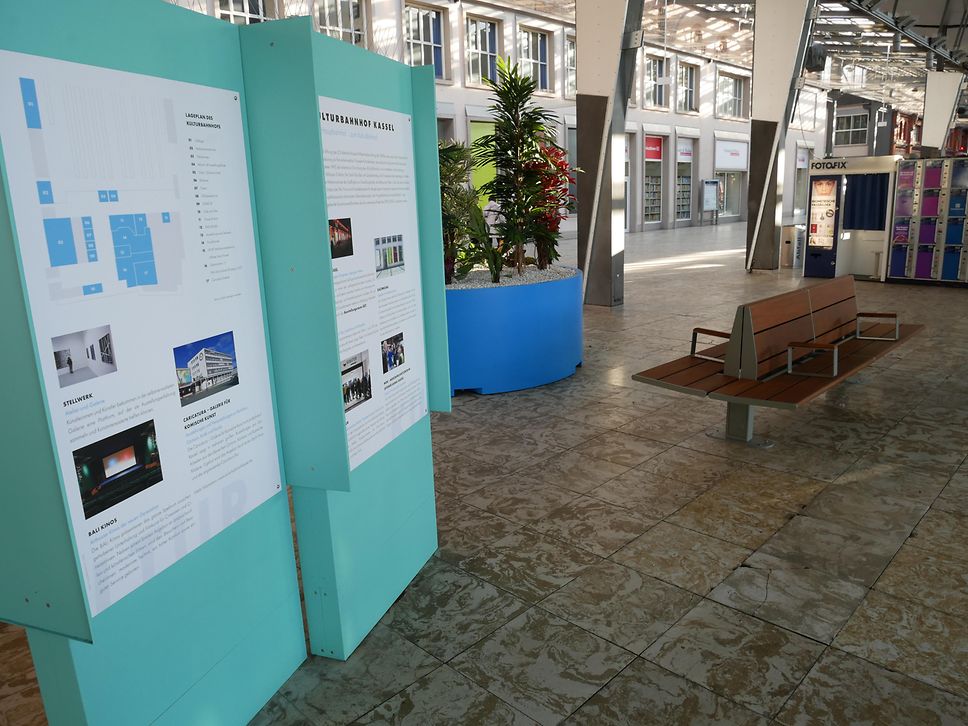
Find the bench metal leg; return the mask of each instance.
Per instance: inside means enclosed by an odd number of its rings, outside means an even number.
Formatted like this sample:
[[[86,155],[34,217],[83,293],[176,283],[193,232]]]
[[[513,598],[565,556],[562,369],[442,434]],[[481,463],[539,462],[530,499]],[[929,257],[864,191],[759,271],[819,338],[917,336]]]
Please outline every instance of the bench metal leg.
[[[743,404],[727,402],[727,411],[726,430],[725,435],[727,439],[748,442],[752,441],[753,435],[754,414],[753,407]]]

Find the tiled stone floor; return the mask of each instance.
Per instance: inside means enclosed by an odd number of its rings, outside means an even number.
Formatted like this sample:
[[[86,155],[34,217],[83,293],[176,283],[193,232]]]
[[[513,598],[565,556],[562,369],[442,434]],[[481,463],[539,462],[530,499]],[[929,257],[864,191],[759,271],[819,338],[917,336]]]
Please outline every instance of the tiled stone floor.
[[[685,353],[692,326],[729,327],[737,304],[793,288],[800,282],[791,272],[745,274],[742,270],[743,225],[628,236],[625,306],[585,310],[585,363],[573,378],[540,389],[498,396],[459,395],[450,415],[433,415],[440,549],[348,663],[312,658],[282,687],[253,724],[552,724],[968,724],[968,291],[858,282],[862,308],[898,311],[905,321],[927,323],[926,333],[799,412],[758,412],[757,431],[777,442],[773,449],[757,449],[712,438],[725,418],[721,404],[666,393],[631,381],[630,374]],[[19,630],[0,628],[0,726],[43,723],[33,678]]]

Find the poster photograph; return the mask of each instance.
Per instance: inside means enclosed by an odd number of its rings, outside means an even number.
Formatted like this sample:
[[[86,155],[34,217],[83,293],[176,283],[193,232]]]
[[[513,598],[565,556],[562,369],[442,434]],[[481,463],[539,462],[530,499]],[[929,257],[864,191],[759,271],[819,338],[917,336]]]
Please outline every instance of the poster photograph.
[[[221,89],[0,50],[0,134],[12,216],[59,473],[91,615],[97,615],[281,490],[242,113],[237,89]]]
[[[343,400],[350,469],[354,469],[428,413],[421,286],[411,118],[405,114],[320,96],[319,107],[329,226],[329,239],[336,304]]]

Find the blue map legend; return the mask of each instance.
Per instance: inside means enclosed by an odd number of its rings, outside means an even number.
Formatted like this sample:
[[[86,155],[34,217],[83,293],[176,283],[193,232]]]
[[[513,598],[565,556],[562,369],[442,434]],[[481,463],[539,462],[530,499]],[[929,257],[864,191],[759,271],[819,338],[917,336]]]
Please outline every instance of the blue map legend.
[[[54,200],[51,182],[49,181],[36,181],[37,189],[40,204],[53,204]]]
[[[57,267],[77,264],[77,255],[72,227],[70,218],[48,218],[43,220],[50,263],[52,267]]]
[[[97,262],[97,256],[96,243],[94,234],[92,217],[82,217],[81,219],[88,262]]]
[[[37,129],[41,129],[41,118],[34,79],[20,77],[19,81],[25,116],[26,124],[28,128]]]
[[[158,285],[156,265],[150,228],[147,225],[145,214],[127,215],[110,215],[109,219],[116,261],[118,279],[127,283],[127,287]]]

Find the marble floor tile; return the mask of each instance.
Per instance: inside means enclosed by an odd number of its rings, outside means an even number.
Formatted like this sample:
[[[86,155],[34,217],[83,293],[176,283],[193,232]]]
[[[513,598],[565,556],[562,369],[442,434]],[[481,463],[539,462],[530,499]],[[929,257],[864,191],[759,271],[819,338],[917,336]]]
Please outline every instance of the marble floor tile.
[[[587,567],[601,560],[596,555],[563,542],[526,529],[522,529],[488,545],[476,555],[461,562],[459,567],[530,603],[536,602],[566,584],[580,574]]]
[[[744,465],[724,457],[679,446],[675,446],[638,466],[638,469],[696,486],[702,485],[707,488],[722,482],[731,474],[742,469]]]
[[[792,507],[770,496],[762,497],[753,492],[735,495],[726,495],[717,487],[702,494],[669,517],[668,521],[679,526],[701,532],[746,548],[755,549],[782,527],[795,513]]]
[[[447,661],[518,615],[528,607],[524,602],[436,558],[432,558],[383,618],[383,623],[400,635],[442,661]]]
[[[528,434],[540,444],[570,449],[588,441],[604,433],[607,429],[574,421],[561,416],[552,414],[544,417],[528,426]],[[552,459],[545,462],[550,463],[558,459]]]
[[[942,554],[930,552],[914,546],[909,542],[904,545],[875,584],[874,588],[899,598],[915,601],[934,609],[959,617],[968,617],[968,562]]]
[[[694,499],[706,489],[706,484],[688,484],[638,469],[632,469],[591,490],[590,495],[616,505],[630,509],[648,518],[661,519],[673,513]]]
[[[756,551],[747,562],[750,566],[765,568],[801,568],[818,570],[842,579],[851,581],[870,587],[903,543],[904,536],[874,535],[813,517],[796,516]]]
[[[869,456],[884,462],[900,464],[916,470],[950,476],[955,472],[968,454],[968,443],[946,444],[942,433],[933,439],[910,439],[905,436],[913,427],[906,427],[905,434],[894,430],[870,448]]]
[[[968,518],[968,473],[960,473],[955,475],[945,487],[932,507]]]
[[[615,431],[610,431],[583,444],[574,450],[624,466],[633,467],[641,464],[669,448],[668,444],[650,440]]]
[[[498,726],[527,726],[535,722],[448,666],[443,665],[382,704],[353,723],[372,725],[383,724],[397,726],[452,726],[456,724],[483,724]]]
[[[968,625],[964,618],[950,615],[873,590],[869,594],[834,641],[833,646],[875,663],[962,696],[968,696]]]
[[[812,726],[816,724],[851,724],[931,726],[957,726],[968,723],[968,701],[925,684],[831,648],[813,668],[776,719],[782,726]]]
[[[11,726],[46,726],[47,722],[44,711],[32,658],[28,649],[25,631],[20,627],[5,623],[0,623],[0,724],[4,720]]]
[[[594,458],[574,451],[569,451],[549,461],[523,469],[519,473],[534,479],[579,493],[587,493],[596,487],[628,471],[629,467]]]
[[[656,520],[647,518],[625,508],[592,497],[580,496],[570,502],[552,511],[545,517],[532,525],[536,530],[589,551],[602,557],[607,557],[656,524]]]
[[[636,419],[640,413],[631,409],[625,409],[614,405],[595,402],[576,407],[562,413],[563,417],[580,423],[607,429],[616,429]]]
[[[636,653],[640,653],[701,599],[696,595],[618,564],[604,561],[586,569],[580,576],[541,602],[541,607],[611,642]]]
[[[439,661],[383,625],[378,624],[346,662],[311,656],[280,689],[281,695],[316,724],[345,724],[363,715],[393,695],[439,666]]]
[[[635,657],[631,653],[535,607],[526,612],[497,631],[487,639],[457,657],[451,664],[455,669],[517,709],[542,724],[556,724],[569,715],[623,669]]]
[[[462,497],[505,478],[511,471],[508,467],[493,463],[480,461],[466,456],[462,456],[436,465],[434,481],[436,490],[444,495]]]
[[[919,522],[912,535],[910,542],[913,546],[948,556],[968,562],[968,517],[932,507]]]
[[[711,436],[706,433],[698,434],[682,442],[679,446],[761,466],[825,481],[832,481],[848,469],[858,458],[858,453],[845,453],[777,439],[773,447],[767,449],[749,446],[746,443],[726,440],[723,435],[723,430],[720,426]]]
[[[790,511],[797,511],[810,502],[830,484],[826,482],[759,466],[744,463],[737,468],[726,473],[722,480],[710,490],[734,497],[754,495],[758,501],[785,505]]]
[[[567,723],[576,726],[627,726],[631,725],[682,726],[766,726],[766,719],[692,682],[638,657],[605,687],[582,706]]]
[[[867,493],[899,499],[909,500],[922,504],[926,507],[932,503],[948,482],[949,476],[945,474],[933,474],[908,468],[906,466],[878,461],[870,457],[864,457],[834,482],[837,487],[852,488]]]
[[[455,499],[438,497],[437,504],[438,546],[438,556],[445,561],[456,563],[477,553],[487,544],[495,541],[520,528],[521,524],[507,520]]]
[[[530,478],[517,475],[511,475],[505,479],[491,484],[463,498],[464,502],[506,519],[525,524],[532,523],[547,517],[550,512],[574,500],[578,495],[574,492]]]
[[[709,599],[795,632],[825,643],[830,643],[868,592],[866,587],[858,584],[838,579],[815,570],[772,568],[764,569],[744,565],[738,568],[708,595]]]
[[[710,424],[706,419],[686,417],[677,413],[663,409],[646,414],[617,428],[622,432],[670,444],[677,444],[686,439],[709,428]]]
[[[833,485],[819,495],[803,510],[802,514],[876,535],[884,534],[905,537],[912,531],[927,509],[925,505],[916,501],[896,498],[874,492],[863,491],[856,488]]]
[[[310,720],[282,696],[277,693],[259,712],[249,723],[249,726],[315,726],[315,722]]]
[[[660,523],[614,554],[610,559],[618,563],[700,595],[704,595],[721,582],[750,555],[750,550],[689,530],[666,523]]]
[[[698,605],[643,653],[643,657],[741,704],[765,716],[772,716],[778,711],[823,651],[824,646],[804,637],[707,600]]]

